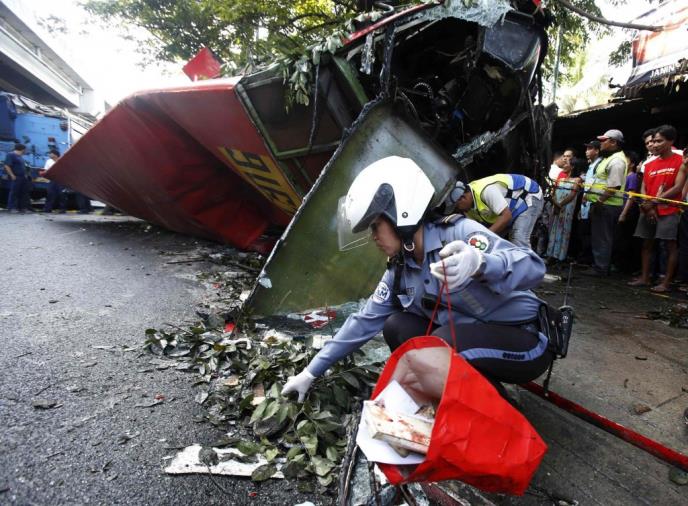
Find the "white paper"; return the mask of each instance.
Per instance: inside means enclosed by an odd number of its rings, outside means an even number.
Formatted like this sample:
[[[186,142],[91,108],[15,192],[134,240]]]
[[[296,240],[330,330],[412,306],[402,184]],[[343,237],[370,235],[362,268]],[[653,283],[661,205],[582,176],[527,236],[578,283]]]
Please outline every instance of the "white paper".
[[[403,465],[419,464],[425,460],[425,455],[412,452],[406,457],[402,457],[385,441],[373,439],[369,434],[365,418],[366,414],[364,405],[356,439],[357,444],[366,457],[368,461],[388,464]],[[397,381],[391,381],[383,391],[374,400],[384,400],[385,409],[399,413],[413,415],[421,408],[408,394]]]
[[[199,459],[199,452],[202,446],[197,444],[187,447],[178,453],[165,469],[165,472],[169,474],[191,474],[195,473],[204,474],[208,473],[226,475],[250,477],[253,471],[258,467],[268,463],[266,459],[258,455],[256,463],[245,463],[229,459],[222,461],[215,465],[209,467],[205,464],[201,463]],[[214,448],[219,457],[225,457],[229,455],[235,455],[240,456],[244,455],[239,450],[232,448]],[[271,478],[283,479],[284,477],[281,471],[277,471]],[[277,463],[277,468],[280,469],[281,465]]]

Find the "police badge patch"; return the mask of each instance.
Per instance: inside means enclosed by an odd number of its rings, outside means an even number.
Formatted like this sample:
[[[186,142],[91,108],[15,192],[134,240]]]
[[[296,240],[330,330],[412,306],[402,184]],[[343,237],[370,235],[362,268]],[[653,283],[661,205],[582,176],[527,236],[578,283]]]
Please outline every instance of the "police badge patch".
[[[492,248],[492,243],[489,237],[485,234],[481,232],[475,232],[467,236],[466,243],[484,253],[490,252]]]
[[[381,304],[387,301],[390,295],[390,291],[388,285],[384,282],[380,282],[377,287],[372,297],[374,302]]]

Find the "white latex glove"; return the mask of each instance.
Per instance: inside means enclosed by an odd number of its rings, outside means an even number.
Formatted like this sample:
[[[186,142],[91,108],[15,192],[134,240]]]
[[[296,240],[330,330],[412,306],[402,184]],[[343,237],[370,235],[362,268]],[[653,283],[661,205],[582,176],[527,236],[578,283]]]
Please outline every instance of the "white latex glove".
[[[307,369],[305,369],[296,376],[289,377],[281,392],[283,396],[293,392],[298,392],[298,402],[303,402],[305,398],[306,394],[315,378]]]
[[[448,243],[438,254],[444,259],[444,267],[441,261],[430,264],[431,274],[444,284],[446,272],[446,279],[449,289],[454,289],[461,286],[478,271],[483,260],[483,254],[477,249],[467,244],[464,241],[459,240]]]

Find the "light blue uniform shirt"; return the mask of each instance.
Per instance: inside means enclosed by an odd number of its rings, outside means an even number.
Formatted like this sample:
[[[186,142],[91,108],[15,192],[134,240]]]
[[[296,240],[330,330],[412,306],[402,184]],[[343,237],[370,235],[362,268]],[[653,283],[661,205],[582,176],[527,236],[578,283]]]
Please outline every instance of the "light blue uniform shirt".
[[[450,292],[453,321],[457,324],[482,322],[487,323],[518,324],[534,320],[542,303],[530,289],[540,285],[546,270],[543,262],[532,250],[515,246],[507,240],[501,238],[474,220],[460,217],[450,225],[429,223],[424,225],[423,243],[425,259],[422,265],[418,265],[411,255],[407,255],[400,285],[399,301],[406,311],[430,319],[433,308],[424,309],[422,300],[425,295],[435,300],[441,287],[440,282],[430,274],[430,264],[440,260],[439,252],[446,244],[459,239],[481,250],[486,261],[483,272]],[[323,374],[332,364],[356,350],[381,331],[387,318],[392,314],[401,310],[393,301],[394,267],[387,269],[375,291],[367,301],[364,308],[349,317],[332,341],[328,342],[313,359],[307,368],[315,377]],[[441,326],[448,324],[448,310],[441,305],[435,322]]]

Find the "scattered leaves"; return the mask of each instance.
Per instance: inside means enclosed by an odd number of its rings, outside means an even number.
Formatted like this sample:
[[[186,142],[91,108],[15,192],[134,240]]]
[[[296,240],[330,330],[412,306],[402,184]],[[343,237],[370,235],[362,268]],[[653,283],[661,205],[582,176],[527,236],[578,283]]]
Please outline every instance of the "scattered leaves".
[[[252,481],[258,482],[267,480],[275,474],[277,470],[276,466],[273,464],[266,464],[256,468],[253,472],[251,476]]]
[[[684,303],[675,303],[664,306],[661,310],[655,311],[648,311],[646,314],[648,319],[657,320],[661,320],[667,322],[669,326],[680,328],[688,328],[688,304]]]
[[[276,472],[276,464],[284,459],[280,470],[287,478],[298,479],[300,489],[312,491],[315,482],[322,488],[333,484],[346,443],[346,427],[357,404],[368,396],[380,370],[377,366],[357,365],[353,356],[334,364],[329,373],[315,381],[305,401],[301,404],[293,397],[282,397],[281,390],[288,377],[297,374],[308,364],[317,351],[308,345],[301,328],[295,339],[285,327],[287,339],[266,339],[253,334],[257,326],[248,314],[235,311],[231,307],[227,312],[217,312],[237,324],[231,334],[224,333],[224,326],[207,316],[216,310],[204,309],[197,312],[202,319],[183,328],[172,325],[165,329],[146,329],[145,347],[158,357],[151,362],[156,367],[174,365],[176,369],[196,372],[198,380],[194,383],[201,388],[194,398],[201,406],[201,414],[195,417],[195,421],[207,421],[224,429],[231,427],[232,436],[226,440],[224,446],[239,450],[247,461],[255,462],[260,455],[269,463],[260,467],[252,477],[256,481],[267,479]],[[241,278],[223,273],[203,273],[204,281],[232,301],[253,282],[253,277]],[[242,264],[251,261],[242,256]]]

